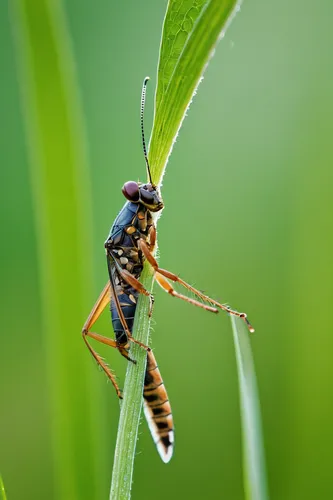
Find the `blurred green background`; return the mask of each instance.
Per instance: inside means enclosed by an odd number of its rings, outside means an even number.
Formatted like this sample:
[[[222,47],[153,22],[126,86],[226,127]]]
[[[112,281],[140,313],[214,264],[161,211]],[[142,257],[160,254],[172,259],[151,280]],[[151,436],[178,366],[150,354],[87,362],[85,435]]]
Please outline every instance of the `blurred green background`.
[[[213,58],[181,130],[164,178],[163,195],[166,207],[159,225],[160,264],[234,307],[246,310],[256,329],[252,342],[261,401],[269,483],[272,500],[332,498],[333,340],[331,322],[333,295],[332,174],[333,78],[331,21],[333,10],[331,1],[267,2],[256,0],[244,3]],[[45,102],[62,93],[55,87],[48,44],[53,28],[45,23],[44,1],[39,0],[28,6],[35,46],[39,56],[39,82],[45,122],[44,133],[55,130],[45,168],[55,191],[37,193],[43,186],[30,162],[25,123],[29,123],[30,140],[35,132],[20,97],[29,87],[18,67],[16,38],[21,25],[13,2],[9,19],[5,2],[0,4],[0,52],[2,72],[1,183],[1,237],[0,466],[9,499],[108,499],[119,408],[115,393],[86,351],[80,335],[81,327],[107,277],[103,244],[112,222],[124,202],[120,187],[127,180],[146,179],[140,140],[139,109],[142,78],[147,74],[153,78],[148,92],[146,120],[147,133],[152,122],[153,96],[161,28],[167,2],[122,2],[74,0],[64,2],[80,91],[85,132],[78,131],[76,147],[86,147],[90,173],[66,174],[66,152],[57,108],[45,108]],[[156,288],[152,343],[171,399],[176,427],[176,453],[168,466],[161,463],[144,421],[140,427],[133,487],[133,499],[200,498],[242,500],[241,441],[237,380],[230,322],[223,314],[216,317],[177,302]],[[101,349],[123,384],[125,361],[111,350]],[[107,312],[96,328],[102,334],[112,334]],[[50,220],[43,202],[52,198],[57,209]],[[88,204],[78,212],[75,197],[80,191]],[[48,259],[56,261],[48,276]],[[73,222],[79,219],[80,232]]]

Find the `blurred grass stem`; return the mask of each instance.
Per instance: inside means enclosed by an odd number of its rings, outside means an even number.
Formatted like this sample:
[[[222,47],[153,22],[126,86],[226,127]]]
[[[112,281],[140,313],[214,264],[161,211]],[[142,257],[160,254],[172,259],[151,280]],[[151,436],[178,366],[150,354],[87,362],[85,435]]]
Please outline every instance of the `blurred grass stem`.
[[[7,500],[7,498],[4,486],[3,480],[1,474],[0,477],[0,500]]]
[[[11,0],[11,16],[30,164],[30,174],[34,204],[34,212],[38,253],[43,340],[45,351],[44,367],[49,385],[48,395],[50,410],[55,492],[55,498],[94,498],[100,482],[97,478],[99,450],[94,423],[93,409],[98,407],[98,389],[92,392],[87,369],[86,353],[80,347],[80,320],[91,303],[92,275],[92,233],[90,196],[86,142],[73,56],[62,1],[44,0]],[[86,459],[82,468],[82,455]]]

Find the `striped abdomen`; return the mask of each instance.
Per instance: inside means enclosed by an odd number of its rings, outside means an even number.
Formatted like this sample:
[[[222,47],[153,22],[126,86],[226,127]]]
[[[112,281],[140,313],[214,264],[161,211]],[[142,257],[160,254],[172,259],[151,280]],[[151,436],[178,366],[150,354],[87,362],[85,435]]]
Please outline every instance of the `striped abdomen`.
[[[165,387],[153,353],[151,351],[147,353],[147,365],[145,378],[143,395],[144,399],[144,411],[150,430],[158,451],[162,459],[165,463],[169,462],[172,456],[174,439],[173,422],[171,408]]]

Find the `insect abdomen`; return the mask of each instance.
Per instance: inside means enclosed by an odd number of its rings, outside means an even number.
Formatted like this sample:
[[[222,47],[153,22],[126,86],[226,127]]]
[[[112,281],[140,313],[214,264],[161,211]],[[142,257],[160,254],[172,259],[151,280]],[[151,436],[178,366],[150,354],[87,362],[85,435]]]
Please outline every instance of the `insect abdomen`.
[[[172,456],[174,439],[173,422],[171,408],[165,387],[153,353],[151,351],[147,353],[147,365],[145,378],[143,395],[144,399],[144,411],[150,430],[158,451],[162,459],[165,463],[169,462]]]
[[[118,297],[119,303],[121,308],[128,327],[129,331],[132,332],[136,308],[136,304],[138,293],[135,289],[130,289],[128,294],[123,292],[119,293]],[[111,300],[111,311],[113,328],[115,333],[116,340],[121,344],[126,344],[128,340],[126,332],[125,332],[119,317],[119,315],[116,304],[113,298]]]

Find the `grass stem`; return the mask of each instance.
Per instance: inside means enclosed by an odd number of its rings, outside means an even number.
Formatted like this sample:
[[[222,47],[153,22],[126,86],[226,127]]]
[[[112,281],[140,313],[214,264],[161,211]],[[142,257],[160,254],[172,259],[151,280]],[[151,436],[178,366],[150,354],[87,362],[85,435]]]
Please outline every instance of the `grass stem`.
[[[132,363],[128,363],[121,407],[116,446],[110,494],[110,500],[126,500],[130,498],[135,454],[139,423],[143,399],[142,395],[146,364],[146,351],[136,344],[132,344],[131,349],[131,355],[137,362],[136,366]],[[149,333],[150,319],[148,314],[149,308],[149,299],[142,294],[139,298],[138,303],[133,331],[133,336],[138,340],[147,345],[149,344]],[[143,271],[141,281],[147,290],[152,290],[153,280],[153,275],[150,267],[146,264]]]
[[[241,414],[243,453],[243,469],[245,496],[247,500],[268,500],[268,492],[266,476],[260,407],[256,379],[249,334],[243,321],[231,315],[231,319],[234,341],[238,373]]]
[[[7,500],[7,498],[4,486],[3,480],[1,474],[0,477],[0,500]]]

